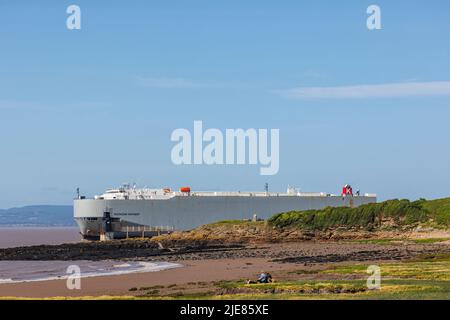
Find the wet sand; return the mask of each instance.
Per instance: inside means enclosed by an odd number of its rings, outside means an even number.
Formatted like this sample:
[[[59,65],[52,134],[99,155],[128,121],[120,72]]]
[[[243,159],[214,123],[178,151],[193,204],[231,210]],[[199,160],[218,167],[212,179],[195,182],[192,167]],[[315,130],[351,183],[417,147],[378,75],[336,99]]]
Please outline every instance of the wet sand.
[[[79,242],[81,239],[78,228],[74,227],[0,227],[0,248],[8,248],[24,246],[38,245],[42,245],[46,244],[53,245],[67,243]]]

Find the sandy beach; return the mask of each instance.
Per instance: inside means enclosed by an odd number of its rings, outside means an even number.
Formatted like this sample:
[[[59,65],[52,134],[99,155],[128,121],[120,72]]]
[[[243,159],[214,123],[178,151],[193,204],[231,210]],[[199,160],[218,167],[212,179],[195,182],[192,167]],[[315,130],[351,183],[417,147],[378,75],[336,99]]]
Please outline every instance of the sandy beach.
[[[291,269],[293,265],[277,263],[268,263],[266,259],[245,259],[227,260],[223,259],[202,261],[198,260],[192,261],[180,261],[185,267],[168,270],[153,272],[114,276],[109,276],[90,278],[82,278],[81,283],[81,290],[68,290],[66,286],[66,280],[57,280],[41,282],[35,282],[11,284],[0,284],[0,297],[30,297],[38,298],[60,296],[77,296],[132,295],[129,289],[135,287],[141,287],[161,285],[162,286],[169,286],[175,284],[179,285],[202,281],[206,282],[224,280],[231,280],[243,278],[254,278],[262,270],[268,270],[274,273],[281,270]]]
[[[369,264],[382,261],[398,261],[416,256],[423,253],[449,252],[449,245],[436,245],[432,244],[422,245],[414,244],[397,246],[374,244],[356,244],[329,242],[300,242],[298,243],[268,244],[248,247],[240,250],[184,253],[161,256],[140,257],[140,261],[166,261],[175,262],[183,265],[183,267],[168,270],[112,276],[103,276],[81,279],[81,290],[68,290],[66,286],[66,280],[54,280],[42,282],[29,282],[9,284],[0,284],[0,297],[21,297],[34,298],[57,297],[96,296],[128,296],[139,295],[139,290],[129,290],[135,288],[162,286],[167,287],[176,287],[183,291],[193,283],[202,283],[202,287],[207,288],[209,283],[215,281],[255,279],[261,271],[269,271],[276,279],[286,277],[290,271],[307,270],[354,262]]]

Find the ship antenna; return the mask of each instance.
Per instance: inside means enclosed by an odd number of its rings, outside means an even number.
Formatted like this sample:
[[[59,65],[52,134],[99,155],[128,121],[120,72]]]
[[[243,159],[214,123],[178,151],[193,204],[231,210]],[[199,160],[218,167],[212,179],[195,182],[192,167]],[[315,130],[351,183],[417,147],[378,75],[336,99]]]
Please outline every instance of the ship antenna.
[[[80,188],[78,187],[76,188],[77,198],[80,199]]]
[[[266,181],[264,188],[266,193],[270,192],[269,191],[269,185]]]

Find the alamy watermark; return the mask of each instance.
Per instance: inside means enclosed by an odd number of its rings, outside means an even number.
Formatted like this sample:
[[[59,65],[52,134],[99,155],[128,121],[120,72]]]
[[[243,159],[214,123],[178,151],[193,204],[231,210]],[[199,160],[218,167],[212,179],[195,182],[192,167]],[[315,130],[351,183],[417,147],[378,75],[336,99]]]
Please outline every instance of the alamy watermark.
[[[379,5],[373,4],[368,6],[366,12],[369,16],[366,21],[367,28],[370,30],[382,30],[381,21],[381,9]],[[78,5],[72,4],[67,7],[66,12],[69,15],[66,20],[66,25],[67,29],[72,30],[81,30],[81,9]]]
[[[77,265],[70,265],[69,267],[68,265],[66,272],[69,276],[67,277],[66,286],[68,290],[80,290],[81,288],[81,270],[79,266]]]
[[[69,5],[66,10],[66,14],[71,14],[67,17],[66,21],[66,25],[67,29],[72,30],[80,30],[81,28],[81,10],[79,6],[75,5]]]
[[[366,272],[371,275],[367,278],[367,281],[366,283],[369,290],[377,290],[381,289],[381,269],[379,266],[375,265],[371,265],[367,268]]]
[[[173,131],[171,135],[171,141],[178,143],[172,148],[171,155],[171,160],[176,165],[243,165],[247,164],[252,165],[260,165],[260,175],[276,175],[279,170],[279,129],[226,129],[224,134],[220,129],[210,128],[204,131],[202,121],[194,121],[193,134],[187,129],[180,128]]]
[[[380,30],[382,29],[381,20],[381,10],[380,6],[376,5],[370,5],[367,9],[367,14],[369,14],[369,16],[367,19],[366,24],[368,29],[371,30]]]

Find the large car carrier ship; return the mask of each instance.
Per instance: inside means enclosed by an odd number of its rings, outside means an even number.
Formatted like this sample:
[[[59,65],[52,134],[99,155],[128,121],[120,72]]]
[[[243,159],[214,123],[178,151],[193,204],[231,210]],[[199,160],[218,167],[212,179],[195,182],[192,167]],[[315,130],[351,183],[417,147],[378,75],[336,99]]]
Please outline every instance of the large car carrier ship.
[[[204,224],[225,220],[266,219],[277,213],[297,210],[320,209],[329,206],[335,207],[342,206],[357,206],[377,201],[375,194],[353,195],[350,187],[346,185],[341,195],[336,195],[324,193],[310,193],[300,192],[293,188],[289,187],[286,193],[260,192],[215,192],[193,191],[188,187],[184,187],[177,191],[173,191],[169,188],[157,189],[142,189],[126,185],[120,188],[107,190],[104,194],[96,196],[91,200],[79,195],[74,201],[74,217],[80,229],[82,236],[87,239],[98,239],[105,235],[111,238],[119,238],[157,234],[174,230],[189,230]]]

